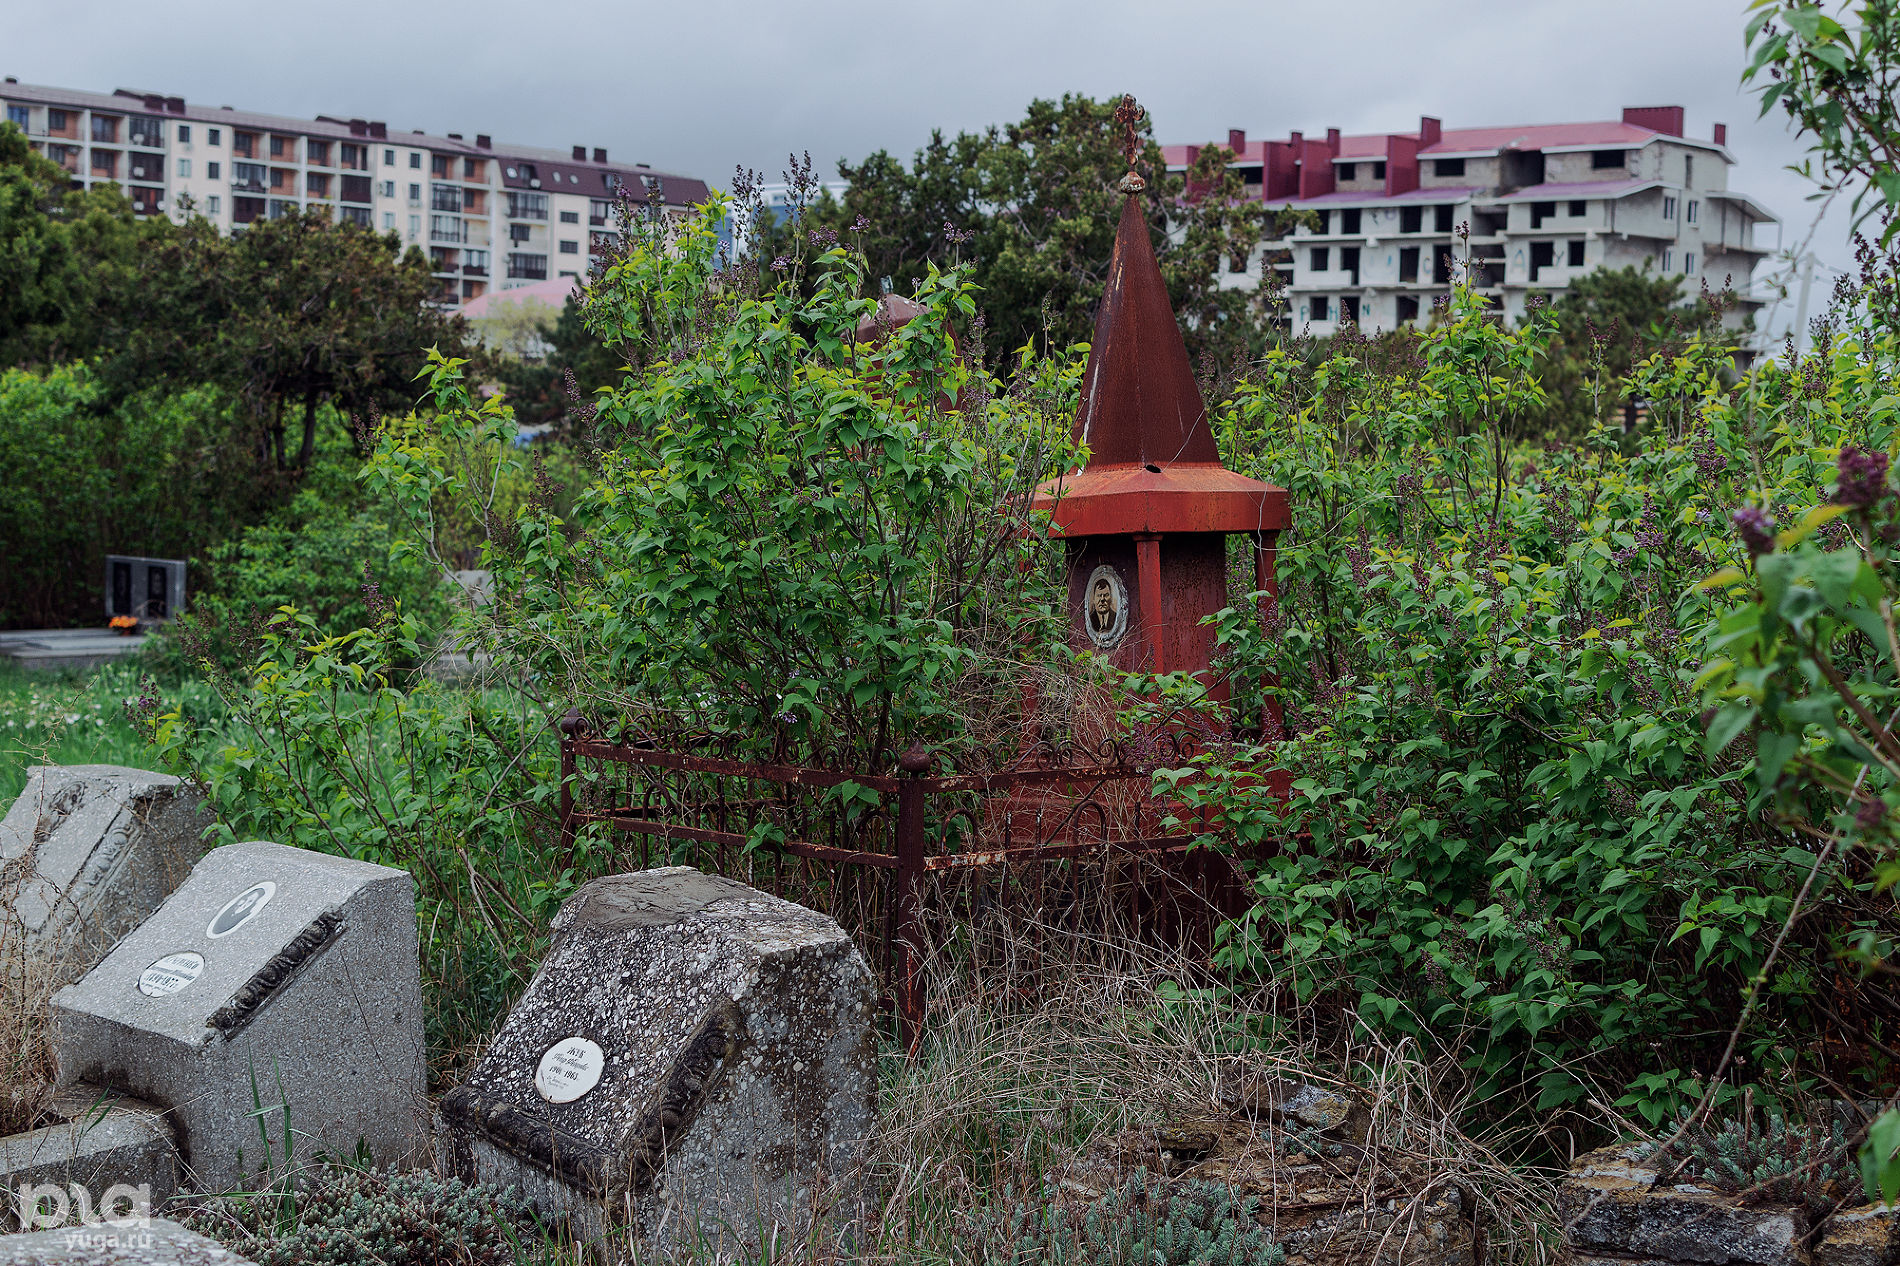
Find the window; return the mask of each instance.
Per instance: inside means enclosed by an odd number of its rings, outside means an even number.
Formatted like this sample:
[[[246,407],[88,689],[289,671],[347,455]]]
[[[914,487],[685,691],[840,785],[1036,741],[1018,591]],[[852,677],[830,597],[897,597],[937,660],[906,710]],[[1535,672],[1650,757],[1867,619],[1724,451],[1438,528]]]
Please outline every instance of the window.
[[[420,235],[420,216],[411,214],[408,218],[408,237],[414,239]]]
[[[1360,247],[1342,247],[1340,253],[1340,270],[1350,274],[1352,284],[1357,285],[1360,279],[1359,273],[1360,265]]]
[[[111,178],[116,178],[116,160],[118,156],[115,151],[93,150],[91,158],[91,169],[94,174]]]
[[[182,179],[189,179],[192,174],[192,163],[190,158],[180,158],[177,162],[177,175]]]
[[[419,169],[421,166],[421,156],[419,152],[411,152],[409,155],[409,167],[413,169]]]
[[[396,182],[389,180],[381,181],[380,196],[391,199],[396,198]]]
[[[1357,234],[1361,232],[1362,218],[1362,210],[1357,208],[1342,209],[1341,216],[1342,221],[1340,230],[1341,234]]]
[[[1403,324],[1417,321],[1419,310],[1419,299],[1415,296],[1399,296],[1396,302],[1396,319],[1399,324]]]
[[[382,227],[384,231],[391,232],[395,232],[395,214],[392,212],[383,212],[383,218]]]
[[[1450,204],[1439,204],[1434,207],[1434,231],[1438,233],[1449,233],[1453,231],[1454,206]]]
[[[547,195],[543,193],[526,193],[510,191],[508,195],[508,214],[510,218],[529,218],[543,220],[547,220],[548,204]]]
[[[213,180],[217,180],[221,178],[221,163],[215,160],[207,161],[207,178]]]
[[[48,131],[55,133],[63,133],[69,128],[69,116],[67,111],[60,109],[48,108]]]
[[[463,179],[470,181],[477,181],[484,178],[483,166],[485,161],[479,159],[464,157],[463,162]]]
[[[579,216],[577,211],[561,211],[559,214],[560,222],[566,224],[577,224],[579,220]]]
[[[1687,223],[1693,224],[1697,222],[1699,205],[1698,201],[1694,200],[1687,201],[1685,212],[1685,219]]]
[[[369,177],[358,175],[343,175],[340,179],[340,197],[343,202],[368,203],[372,201],[372,182]]]
[[[463,272],[470,275],[486,276],[489,266],[489,251],[475,249],[464,251],[463,256],[464,263]]]
[[[233,202],[232,219],[234,224],[246,224],[264,217],[266,204],[265,199],[252,197],[234,197]]]
[[[507,277],[515,279],[545,280],[547,276],[547,259],[545,255],[535,254],[509,253]]]
[[[1597,150],[1591,152],[1591,169],[1596,170],[1603,170],[1621,168],[1626,167],[1626,150]]]
[[[1571,217],[1583,217],[1586,213],[1586,202],[1581,200],[1572,200],[1567,203],[1567,214]]]
[[[133,144],[156,148],[165,145],[163,120],[149,117],[133,117],[128,124],[129,139]]]
[[[1357,163],[1343,163],[1337,165],[1337,178],[1341,181],[1351,181],[1357,179]]]
[[[419,205],[421,200],[421,185],[418,183],[410,183],[408,187],[408,202],[412,205]]]
[[[192,139],[191,126],[187,124],[179,124],[177,130],[177,140],[182,145],[189,145]]]
[[[396,165],[396,151],[392,148],[385,148],[383,151],[383,165],[387,167],[392,167]]]
[[[339,166],[346,169],[365,171],[369,170],[369,147],[357,144],[345,142],[339,144]]]
[[[221,210],[221,197],[218,195],[211,195],[206,198],[207,214],[214,217],[219,215]]]
[[[1537,282],[1543,269],[1555,265],[1555,243],[1548,241],[1537,241],[1531,243],[1529,263],[1529,280],[1533,283]]]
[[[1544,220],[1555,216],[1555,202],[1533,202],[1531,206],[1531,229],[1541,228]]]
[[[1684,271],[1688,274],[1694,274],[1696,270],[1696,254],[1692,251],[1687,251],[1684,257]]]
[[[452,185],[434,184],[431,188],[431,209],[439,211],[459,211],[461,207],[460,189]]]
[[[91,139],[96,143],[117,143],[118,135],[118,117],[94,115],[91,122]]]
[[[338,219],[340,223],[354,224],[366,229],[371,228],[371,210],[366,207],[342,206],[338,212]]]
[[[306,141],[306,162],[312,165],[330,166],[330,142],[312,139]]]
[[[295,215],[299,209],[298,202],[294,199],[274,199],[269,201],[269,213],[271,219],[280,219]]]
[[[1465,175],[1465,160],[1461,158],[1434,159],[1433,168],[1433,174],[1437,177],[1456,177]]]
[[[1404,283],[1416,283],[1418,279],[1420,252],[1420,247],[1402,247],[1399,252],[1398,264],[1399,270],[1399,282]]]
[[[1372,178],[1378,181],[1382,181],[1386,179],[1387,165],[1385,161],[1373,162],[1373,169]]]
[[[1313,230],[1317,234],[1326,234],[1330,232],[1330,211],[1322,210],[1317,212],[1317,227]]]
[[[309,196],[316,197],[329,197],[331,176],[326,173],[311,172],[306,174],[306,191]]]
[[[281,136],[273,135],[269,138],[269,153],[272,158],[283,158],[288,150],[292,148],[293,144],[289,139]]]
[[[222,129],[214,127],[208,128],[207,135],[207,144],[214,147],[222,145]]]
[[[1662,199],[1662,215],[1665,220],[1675,220],[1677,211],[1677,198],[1670,195],[1664,195]]]
[[[447,248],[431,247],[430,252],[431,261],[435,271],[452,271],[455,266],[455,252]]]
[[[1684,155],[1684,187],[1693,187],[1693,155]]]
[[[1350,296],[1341,298],[1340,320],[1346,322],[1357,323],[1359,319],[1359,298]]]
[[[29,129],[30,117],[30,108],[26,106],[9,104],[7,108],[7,120],[25,132]]]
[[[1310,267],[1312,271],[1321,272],[1330,271],[1330,248],[1322,247],[1312,249],[1310,253]]]
[[[559,244],[559,252],[563,254],[578,254],[578,241],[563,240]]]
[[[1406,206],[1400,208],[1400,233],[1416,233],[1422,231],[1423,217],[1423,207],[1417,206]]]
[[[589,224],[596,227],[608,224],[613,212],[613,203],[607,200],[597,199],[591,199],[589,205]]]
[[[162,183],[165,178],[164,169],[165,159],[163,155],[140,153],[128,154],[129,180],[157,183]]]
[[[1567,243],[1567,262],[1570,267],[1577,268],[1584,266],[1585,260],[1585,241],[1581,239],[1573,239]]]
[[[451,156],[437,154],[431,156],[431,173],[433,177],[440,179],[447,179],[450,175]]]
[[[1661,268],[1663,273],[1667,274],[1673,271],[1674,263],[1674,254],[1673,249],[1666,248],[1662,253]]]
[[[530,239],[532,232],[532,226],[524,224],[513,224],[509,225],[510,242],[517,244],[526,242]]]
[[[458,217],[449,215],[430,215],[430,237],[431,241],[461,242],[465,240],[463,223]]]
[[[1325,296],[1314,296],[1310,302],[1310,309],[1311,319],[1317,321],[1324,321],[1330,319],[1330,308],[1329,299]]]
[[[234,132],[233,137],[233,149],[235,154],[247,158],[254,157],[255,145],[255,135],[250,133]]]

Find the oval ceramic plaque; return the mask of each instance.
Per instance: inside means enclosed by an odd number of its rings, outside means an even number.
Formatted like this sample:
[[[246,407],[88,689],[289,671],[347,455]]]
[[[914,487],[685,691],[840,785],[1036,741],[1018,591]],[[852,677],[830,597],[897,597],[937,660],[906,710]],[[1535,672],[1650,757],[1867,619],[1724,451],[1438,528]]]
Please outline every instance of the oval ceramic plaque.
[[[544,1053],[537,1068],[534,1081],[537,1092],[547,1101],[558,1104],[572,1102],[592,1090],[598,1083],[604,1069],[604,1055],[601,1047],[591,1040],[580,1037],[570,1037],[558,1042]]]
[[[213,939],[219,939],[236,931],[256,917],[275,895],[276,885],[271,881],[259,881],[232,898],[218,913],[207,927],[206,934]]]
[[[1119,574],[1111,565],[1099,565],[1091,572],[1084,590],[1084,624],[1089,639],[1097,648],[1112,649],[1119,645],[1127,629],[1129,617],[1127,592]]]
[[[202,956],[194,952],[184,951],[167,955],[155,961],[142,972],[138,981],[139,992],[151,997],[162,997],[175,993],[199,977],[203,970],[205,961]]]

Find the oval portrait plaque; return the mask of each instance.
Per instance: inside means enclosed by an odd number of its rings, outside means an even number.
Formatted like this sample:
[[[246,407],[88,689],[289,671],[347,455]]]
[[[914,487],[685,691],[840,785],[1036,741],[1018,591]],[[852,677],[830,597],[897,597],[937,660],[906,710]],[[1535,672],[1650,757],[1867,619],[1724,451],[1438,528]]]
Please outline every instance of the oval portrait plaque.
[[[167,955],[155,961],[142,972],[138,981],[138,991],[150,997],[164,997],[179,991],[199,977],[203,970],[205,961],[201,955],[187,950]]]
[[[277,887],[273,881],[259,881],[234,897],[214,916],[206,930],[207,937],[218,939],[231,934],[255,918],[274,896]]]
[[[537,1092],[548,1102],[559,1104],[575,1101],[596,1087],[604,1070],[604,1054],[601,1047],[590,1039],[576,1036],[564,1039],[550,1047],[542,1056],[536,1071],[534,1082]]]
[[[1084,591],[1083,612],[1084,626],[1092,643],[1101,649],[1111,649],[1118,645],[1126,632],[1128,621],[1128,605],[1126,589],[1118,572],[1110,565],[1100,565],[1091,572]]]

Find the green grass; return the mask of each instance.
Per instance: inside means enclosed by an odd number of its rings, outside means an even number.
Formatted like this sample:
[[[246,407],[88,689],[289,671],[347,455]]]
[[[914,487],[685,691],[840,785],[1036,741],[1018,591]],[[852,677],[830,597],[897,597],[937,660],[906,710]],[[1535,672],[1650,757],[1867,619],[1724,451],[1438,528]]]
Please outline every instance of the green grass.
[[[0,666],[0,805],[10,805],[24,787],[28,767],[41,764],[111,764],[150,769],[159,768],[157,754],[126,714],[125,701],[140,694],[140,674],[135,666],[111,665],[88,672],[31,673],[8,663]]]

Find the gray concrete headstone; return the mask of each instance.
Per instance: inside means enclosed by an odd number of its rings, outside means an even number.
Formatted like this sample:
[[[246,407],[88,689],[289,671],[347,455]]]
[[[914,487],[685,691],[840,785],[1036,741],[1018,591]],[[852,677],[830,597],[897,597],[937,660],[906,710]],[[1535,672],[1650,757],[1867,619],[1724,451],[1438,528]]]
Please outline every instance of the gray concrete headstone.
[[[26,1223],[22,1229],[91,1219],[95,1214],[117,1208],[128,1193],[145,1212],[160,1207],[180,1190],[180,1167],[172,1131],[159,1108],[79,1082],[56,1099],[52,1111],[58,1123],[0,1139],[0,1191],[11,1203],[0,1215],[0,1228]]]
[[[306,1160],[321,1150],[350,1158],[362,1141],[377,1162],[397,1163],[426,1151],[425,1061],[413,881],[405,871],[259,841],[223,846],[207,854],[167,902],[79,982],[56,993],[52,1003],[60,1084],[82,1079],[135,1095],[169,1110],[194,1188],[216,1192],[255,1182],[267,1159],[255,1107],[286,1103],[295,1156]],[[275,1163],[283,1163],[284,1112],[263,1116]]]
[[[80,1263],[120,1266],[251,1266],[250,1260],[175,1223],[164,1219],[140,1218],[0,1237],[0,1266],[63,1266]]]
[[[11,925],[0,935],[24,937],[23,961],[31,971],[50,972],[60,984],[80,976],[153,911],[181,883],[202,852],[198,839],[212,820],[199,793],[175,777],[116,765],[31,767],[25,788],[0,823],[0,865],[24,872],[11,896]]]
[[[862,1153],[875,1125],[874,986],[857,947],[834,920],[730,880],[679,867],[595,879],[560,909],[549,955],[465,1084],[448,1093],[442,1104],[444,1160],[465,1178],[518,1187],[547,1217],[566,1216],[589,1239],[625,1237],[661,1251],[694,1241],[756,1248],[762,1234],[796,1233],[820,1202],[854,1199]]]

